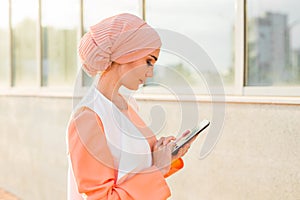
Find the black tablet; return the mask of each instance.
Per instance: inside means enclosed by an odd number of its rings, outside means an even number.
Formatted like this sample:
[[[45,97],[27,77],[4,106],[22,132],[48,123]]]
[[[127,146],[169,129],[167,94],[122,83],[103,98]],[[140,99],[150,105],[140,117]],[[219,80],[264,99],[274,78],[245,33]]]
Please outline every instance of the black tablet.
[[[176,155],[181,147],[182,147],[187,143],[193,138],[196,136],[209,126],[210,122],[207,120],[203,120],[200,124],[191,130],[190,133],[185,136],[178,141],[177,141],[175,146],[172,152],[172,155]]]

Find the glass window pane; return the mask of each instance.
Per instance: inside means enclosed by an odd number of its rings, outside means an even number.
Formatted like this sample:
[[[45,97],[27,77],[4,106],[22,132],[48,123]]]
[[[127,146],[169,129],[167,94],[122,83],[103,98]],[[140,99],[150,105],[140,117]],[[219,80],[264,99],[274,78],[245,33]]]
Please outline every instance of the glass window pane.
[[[79,13],[80,9],[78,0],[42,0],[42,50],[43,65],[42,72],[43,72],[42,81],[43,86],[56,86],[73,85],[77,71],[77,35],[79,28]]]
[[[159,87],[160,91],[164,91],[164,89],[177,93],[181,93],[190,94],[193,92],[200,93],[208,93],[205,77],[206,79],[208,74],[203,74],[206,73],[202,71],[201,74],[190,64],[189,60],[184,59],[175,55],[170,52],[166,51],[162,48],[160,52],[159,59],[155,64],[153,73],[153,77],[147,79],[145,85],[148,86],[155,86]]]
[[[234,76],[233,75],[234,64],[233,55],[234,52],[233,47],[234,16],[235,10],[234,12],[235,0],[213,0],[209,1],[201,0],[167,0],[163,1],[157,0],[146,1],[146,21],[151,25],[157,28],[168,29],[183,34],[191,39],[203,48],[212,60],[223,79],[225,85],[233,85]],[[189,75],[194,73],[187,69],[188,65],[181,65],[184,63],[177,63],[187,70],[185,74]],[[194,81],[194,85],[198,87],[197,83]]]
[[[0,62],[0,87],[9,85],[9,62],[10,57],[9,40],[10,42],[9,35],[9,27],[8,8],[8,1],[6,0],[1,0],[0,13]]]
[[[37,86],[37,39],[37,27],[38,5],[38,0],[26,0],[28,1],[20,0],[12,0],[12,14],[13,42],[13,85],[20,86]]]
[[[246,84],[250,86],[267,86],[276,85],[280,86],[291,85],[300,85],[300,79],[300,12],[299,14],[300,1],[296,0],[276,0],[271,2],[266,0],[249,0],[247,6],[248,11],[247,22],[247,65]]]
[[[124,13],[131,13],[136,15],[139,16],[139,0],[113,0],[115,1],[107,0],[90,0],[88,1],[84,1],[84,28],[85,32],[88,31],[89,27],[97,23],[106,18],[117,14]],[[87,86],[91,84],[92,80],[84,71],[83,74],[83,86]]]

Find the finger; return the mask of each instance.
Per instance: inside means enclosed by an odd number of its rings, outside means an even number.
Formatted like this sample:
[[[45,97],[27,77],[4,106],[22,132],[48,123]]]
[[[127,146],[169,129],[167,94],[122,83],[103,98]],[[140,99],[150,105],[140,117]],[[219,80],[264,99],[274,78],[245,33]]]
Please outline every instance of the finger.
[[[159,146],[162,145],[164,140],[165,140],[165,137],[161,137],[157,142],[158,147]]]
[[[155,150],[156,149],[162,145],[163,143],[164,137],[162,137],[156,142],[155,146]]]
[[[188,142],[190,145],[195,141],[197,136],[194,137]]]
[[[181,148],[180,149],[178,153],[179,156],[181,157],[185,155],[188,151],[190,147],[190,145],[186,145],[188,144],[185,145]]]
[[[187,149],[190,148],[191,145],[188,143],[184,145],[183,148]]]
[[[183,148],[181,154],[181,156],[183,156],[188,152],[188,148]]]
[[[180,137],[175,140],[175,142],[177,142],[181,139],[186,136],[190,133],[190,130],[185,130],[187,131],[184,131]]]
[[[193,139],[191,140],[182,147],[185,148],[190,148],[192,144],[192,142],[195,140]]]
[[[166,145],[171,142],[171,141],[177,139],[173,136],[168,136],[170,137],[165,138],[163,142],[163,145]]]
[[[182,137],[184,137],[190,133],[190,130],[187,130],[183,132]]]
[[[175,142],[170,142],[167,144],[167,148],[172,151],[174,148],[176,144]]]
[[[185,153],[183,148],[181,148],[178,153],[181,158]]]

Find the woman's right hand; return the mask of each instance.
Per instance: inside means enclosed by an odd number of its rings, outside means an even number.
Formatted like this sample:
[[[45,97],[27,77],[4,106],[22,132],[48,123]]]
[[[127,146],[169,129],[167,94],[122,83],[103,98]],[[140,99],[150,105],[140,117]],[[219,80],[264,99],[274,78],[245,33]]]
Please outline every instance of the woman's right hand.
[[[160,138],[154,146],[153,153],[153,163],[162,173],[164,175],[169,172],[171,164],[172,158],[172,149],[174,148],[175,144],[175,143],[171,141],[175,140],[175,137],[171,136],[169,137],[164,137]]]

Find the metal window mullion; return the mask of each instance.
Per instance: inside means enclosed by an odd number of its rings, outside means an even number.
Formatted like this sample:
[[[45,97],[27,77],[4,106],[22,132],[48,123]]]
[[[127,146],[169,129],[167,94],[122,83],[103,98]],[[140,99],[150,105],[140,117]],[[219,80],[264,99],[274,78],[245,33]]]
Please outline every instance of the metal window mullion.
[[[244,81],[245,73],[244,75],[245,69],[245,43],[246,45],[245,36],[245,8],[246,0],[236,0],[235,27],[235,70],[234,75],[235,77],[234,82],[235,86],[234,93],[237,95],[243,95],[244,85],[245,79]]]
[[[37,58],[37,85],[38,87],[42,87],[43,85],[43,72],[42,55],[42,28],[41,19],[42,15],[41,0],[38,0],[38,9],[37,26],[37,33],[36,31],[37,37],[37,44],[36,42],[37,48],[37,52],[36,50]]]
[[[146,20],[146,0],[143,0],[143,6],[142,4],[143,14],[143,20],[147,21]]]
[[[80,8],[79,13],[79,28],[78,35],[79,39],[83,36],[84,32],[84,5],[83,0],[78,0],[79,2],[79,10]]]
[[[77,41],[79,42],[84,33],[84,4],[83,0],[78,0],[79,2],[79,16],[78,21],[79,25],[78,28]],[[80,90],[84,87],[84,83],[83,74],[81,67],[81,62],[79,58],[79,56],[77,56],[77,68],[78,74],[76,79],[78,78],[75,83],[76,84],[81,84],[74,87],[79,88],[80,88]],[[78,45],[79,44],[75,45],[78,46]]]
[[[138,13],[141,18],[146,21],[146,0],[139,0],[138,3]]]
[[[11,0],[8,0],[8,18],[8,26],[9,47],[8,45],[9,51],[9,87],[13,87],[14,86],[13,79],[14,66],[13,65],[13,40],[12,23],[12,5]]]

